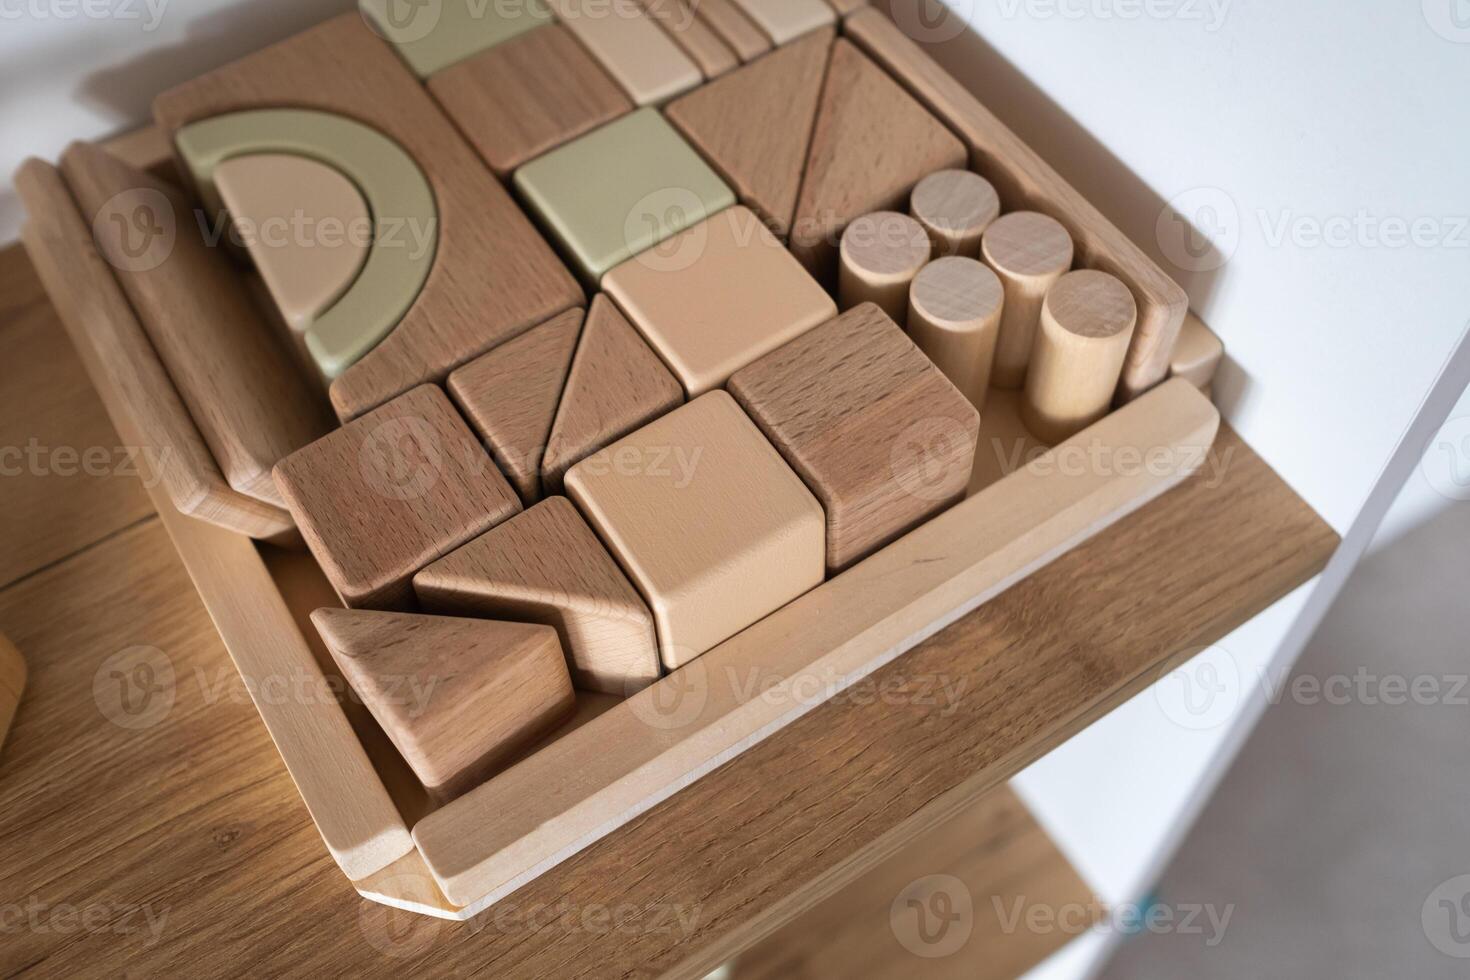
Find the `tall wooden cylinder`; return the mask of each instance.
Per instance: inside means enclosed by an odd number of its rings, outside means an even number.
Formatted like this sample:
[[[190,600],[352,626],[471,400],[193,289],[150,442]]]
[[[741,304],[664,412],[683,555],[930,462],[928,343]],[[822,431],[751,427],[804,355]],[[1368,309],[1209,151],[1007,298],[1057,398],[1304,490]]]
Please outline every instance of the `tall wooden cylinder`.
[[[1137,303],[1129,290],[1119,279],[1099,271],[1082,270],[1065,274],[1045,296],[1022,406],[1022,421],[1036,438],[1054,446],[1105,416],[1110,411],[1137,320]]]
[[[1002,314],[1004,294],[1001,282],[992,270],[972,258],[948,257],[933,261],[918,274],[911,288],[907,327],[912,339],[979,411],[984,410]]]
[[[962,170],[945,170],[929,175],[916,186],[911,198],[911,214],[928,232],[937,256],[979,257],[983,232],[1000,216],[1000,202],[997,192],[989,182],[977,174]]]
[[[982,238],[982,257],[999,277],[1004,287],[1005,302],[991,382],[995,388],[1018,389],[1024,384],[1043,301],[1048,291],[1071,267],[1074,251],[1072,240],[1064,227],[1053,218],[1034,212],[1014,212],[998,219],[988,227]]]
[[[843,233],[840,249],[839,306],[844,311],[866,302],[876,303],[897,323],[902,324],[906,316],[910,286],[919,272],[930,260],[932,249],[928,234],[915,219],[896,212],[876,212],[856,218]]]

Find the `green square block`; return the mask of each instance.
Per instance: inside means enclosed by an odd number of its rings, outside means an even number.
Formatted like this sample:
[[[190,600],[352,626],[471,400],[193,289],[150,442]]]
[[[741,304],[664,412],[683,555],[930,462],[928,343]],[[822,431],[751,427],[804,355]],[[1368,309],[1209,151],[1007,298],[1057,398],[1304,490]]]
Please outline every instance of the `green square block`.
[[[402,57],[420,78],[426,78],[448,67],[543,24],[552,23],[553,15],[543,0],[359,0],[360,12],[374,31],[395,45]]]
[[[736,203],[735,194],[654,108],[641,109],[521,167],[513,181],[524,200],[552,230],[588,282],[596,285],[608,270]]]

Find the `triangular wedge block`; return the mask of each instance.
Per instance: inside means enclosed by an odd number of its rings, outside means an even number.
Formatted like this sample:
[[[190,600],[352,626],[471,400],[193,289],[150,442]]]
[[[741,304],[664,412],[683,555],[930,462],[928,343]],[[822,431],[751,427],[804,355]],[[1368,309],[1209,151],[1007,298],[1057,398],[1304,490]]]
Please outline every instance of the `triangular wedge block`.
[[[346,292],[364,266],[373,237],[373,227],[368,205],[356,186],[338,170],[315,160],[289,154],[250,154],[226,160],[215,169],[213,179],[235,228],[288,326],[301,333]]]
[[[518,751],[566,719],[575,709],[575,697],[555,630],[545,626],[372,611],[325,608],[312,613],[312,619],[339,668],[434,799],[443,804],[479,785]]]
[[[839,38],[833,48],[790,239],[792,250],[818,280],[830,286],[836,279],[837,244],[846,225],[863,214],[881,210],[908,211],[907,196],[921,179],[936,171],[963,167],[968,157],[964,145],[901,86],[850,43]]]
[[[565,472],[578,462],[616,440],[677,407],[684,402],[684,388],[606,294],[599,294],[593,301],[555,418],[542,466],[543,492],[560,493]]]
[[[487,442],[495,461],[528,507],[541,498],[540,466],[568,376],[582,325],[583,311],[577,308],[560,315],[450,374],[447,388],[478,434]]]
[[[561,639],[577,688],[628,697],[661,676],[652,615],[637,591],[569,499],[553,496],[424,569],[414,579],[415,590],[424,608],[445,614],[494,617],[554,626]]]
[[[757,213],[778,236],[785,238],[790,231],[834,34],[830,29],[817,31],[670,104],[666,115],[735,189],[742,203]]]

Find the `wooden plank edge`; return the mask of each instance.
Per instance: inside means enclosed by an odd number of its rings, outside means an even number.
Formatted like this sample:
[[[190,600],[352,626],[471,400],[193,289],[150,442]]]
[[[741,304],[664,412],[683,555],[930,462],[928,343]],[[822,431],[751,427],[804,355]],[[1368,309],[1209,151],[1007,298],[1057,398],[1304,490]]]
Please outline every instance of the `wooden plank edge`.
[[[1013,210],[1018,205],[1044,211],[1062,223],[1076,242],[1080,264],[1116,275],[1130,287],[1139,303],[1139,318],[1119,388],[1119,403],[1127,402],[1166,379],[1172,354],[1190,304],[1183,288],[1057,172],[877,8],[868,7],[854,12],[842,20],[844,34],[951,128],[972,152],[972,166],[995,182]]]
[[[1219,428],[1219,413],[1200,393],[1184,382],[1166,383],[1001,482],[939,516],[848,572],[796,601],[542,752],[420,822],[413,831],[425,863],[449,901],[474,915],[769,736],[1060,556],[1178,485],[1202,465]],[[1113,475],[1054,468],[1063,453],[1121,447],[1171,452],[1173,467]],[[685,698],[690,684],[696,685],[696,716],[669,718],[659,706],[661,697]],[[579,774],[573,785],[563,779],[570,771]]]

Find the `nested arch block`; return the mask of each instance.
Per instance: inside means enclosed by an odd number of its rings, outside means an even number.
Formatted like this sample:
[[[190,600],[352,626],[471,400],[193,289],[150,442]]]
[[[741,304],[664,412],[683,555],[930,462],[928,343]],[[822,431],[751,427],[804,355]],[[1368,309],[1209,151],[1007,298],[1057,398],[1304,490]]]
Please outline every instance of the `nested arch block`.
[[[566,477],[567,489],[653,608],[663,666],[677,669],[824,581],[825,530],[822,508],[798,477],[726,392],[717,390],[687,404],[573,467]]]
[[[424,608],[449,615],[493,617],[548,625],[558,632],[577,688],[626,696],[651,684],[660,674],[653,620],[644,601],[568,499],[553,496],[420,571],[413,586]]]
[[[979,432],[979,414],[969,402],[878,307],[867,303],[808,333],[734,376],[728,388],[822,502],[826,517],[826,562],[830,571],[844,570],[962,498],[970,480]]]

